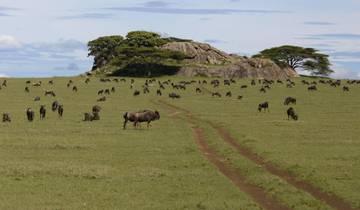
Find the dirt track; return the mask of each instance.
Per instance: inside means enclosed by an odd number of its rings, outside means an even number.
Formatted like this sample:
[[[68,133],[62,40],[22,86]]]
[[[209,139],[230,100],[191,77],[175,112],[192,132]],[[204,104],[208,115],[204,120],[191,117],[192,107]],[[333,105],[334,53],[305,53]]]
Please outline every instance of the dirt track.
[[[354,208],[348,203],[341,198],[333,194],[329,194],[316,187],[309,182],[302,180],[283,169],[279,168],[269,161],[255,153],[249,149],[239,144],[237,140],[232,137],[225,129],[211,122],[203,121],[195,118],[191,112],[185,109],[168,103],[161,100],[158,102],[165,107],[172,109],[173,112],[177,112],[181,111],[187,114],[188,121],[198,127],[194,129],[195,135],[199,148],[208,159],[211,162],[241,190],[248,194],[265,209],[289,209],[281,204],[277,201],[267,196],[263,189],[245,182],[246,178],[237,172],[228,165],[207,145],[203,134],[203,130],[196,125],[195,121],[201,121],[209,124],[212,128],[216,130],[219,135],[224,141],[237,150],[239,154],[260,166],[270,173],[277,176],[298,189],[305,191],[312,195],[313,197],[326,203],[332,208],[340,210],[359,210]],[[269,199],[271,200],[264,200],[264,197]]]

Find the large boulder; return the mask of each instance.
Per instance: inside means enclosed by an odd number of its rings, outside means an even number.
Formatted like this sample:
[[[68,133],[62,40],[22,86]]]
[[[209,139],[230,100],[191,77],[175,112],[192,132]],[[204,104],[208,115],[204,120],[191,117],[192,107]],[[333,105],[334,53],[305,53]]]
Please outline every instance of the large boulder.
[[[187,56],[186,63],[177,74],[184,76],[198,76],[219,77],[234,78],[232,77],[245,78],[279,79],[286,79],[299,76],[292,68],[281,68],[271,60],[258,58],[249,58],[235,55],[231,55],[221,51],[207,44],[195,42],[172,42],[163,46],[164,49],[179,51],[183,53]]]

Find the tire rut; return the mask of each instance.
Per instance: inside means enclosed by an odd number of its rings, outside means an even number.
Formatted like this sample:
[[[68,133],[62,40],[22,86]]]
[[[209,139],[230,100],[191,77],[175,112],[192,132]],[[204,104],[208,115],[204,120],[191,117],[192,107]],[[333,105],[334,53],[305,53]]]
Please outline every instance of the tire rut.
[[[318,200],[322,201],[331,207],[335,209],[342,210],[360,210],[360,209],[352,207],[352,206],[341,198],[334,194],[327,193],[315,186],[309,182],[301,179],[287,171],[276,166],[272,163],[254,152],[248,148],[243,146],[234,138],[230,134],[226,129],[211,122],[198,119],[193,116],[191,112],[185,109],[168,103],[162,100],[159,100],[160,103],[169,107],[176,110],[185,112],[191,119],[195,119],[209,124],[212,128],[216,130],[219,135],[224,141],[235,149],[236,149],[239,154],[260,166],[268,172],[284,180],[289,184],[300,190],[304,191],[310,194]]]
[[[240,173],[225,161],[225,159],[219,155],[212,149],[208,146],[203,130],[196,124],[192,114],[188,111],[169,104],[163,101],[159,101],[161,105],[166,105],[167,107],[172,109],[173,113],[175,113],[179,110],[187,113],[187,120],[190,125],[192,125],[193,133],[199,150],[208,160],[211,163],[225,176],[236,186],[243,192],[250,196],[256,203],[264,209],[269,210],[292,210],[280,202],[268,194],[267,194],[265,190],[260,187],[253,184],[247,182],[247,178]],[[174,118],[181,118],[177,115],[169,115]],[[155,102],[151,101],[153,104],[159,104]]]

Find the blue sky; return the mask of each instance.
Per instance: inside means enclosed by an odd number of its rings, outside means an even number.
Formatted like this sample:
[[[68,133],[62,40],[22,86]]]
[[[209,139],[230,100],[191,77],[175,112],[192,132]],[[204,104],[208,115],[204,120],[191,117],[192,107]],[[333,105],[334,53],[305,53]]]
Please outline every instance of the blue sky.
[[[331,59],[335,72],[332,76],[336,78],[349,78],[360,79],[360,27],[357,22],[360,18],[360,1],[356,0],[311,0],[196,0],[184,0],[180,1],[170,0],[89,0],[85,1],[75,0],[64,0],[60,1],[50,0],[0,0],[0,75],[22,77],[58,76],[63,75],[76,75],[91,69],[92,59],[87,57],[86,42],[99,36],[119,34],[123,35],[132,30],[148,30],[163,34],[207,42],[227,52],[248,55],[254,54],[266,48],[287,44],[299,45],[313,47],[331,55]]]

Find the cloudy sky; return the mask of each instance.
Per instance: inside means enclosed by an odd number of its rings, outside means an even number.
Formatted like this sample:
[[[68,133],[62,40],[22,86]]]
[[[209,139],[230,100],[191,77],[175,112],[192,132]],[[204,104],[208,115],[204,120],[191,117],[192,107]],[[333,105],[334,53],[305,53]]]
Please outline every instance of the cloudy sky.
[[[349,78],[360,79],[360,27],[358,21],[360,17],[360,0],[354,0],[243,0],[145,0],[33,0],[0,0],[0,75],[23,77],[30,77],[68,75],[76,75],[91,69],[92,59],[87,57],[86,42],[100,36],[118,34],[123,35],[132,30],[148,30],[167,35],[207,42],[227,52],[249,55],[254,54],[266,48],[287,44],[299,45],[313,47],[331,55],[332,67],[336,72],[332,76],[338,78]]]

